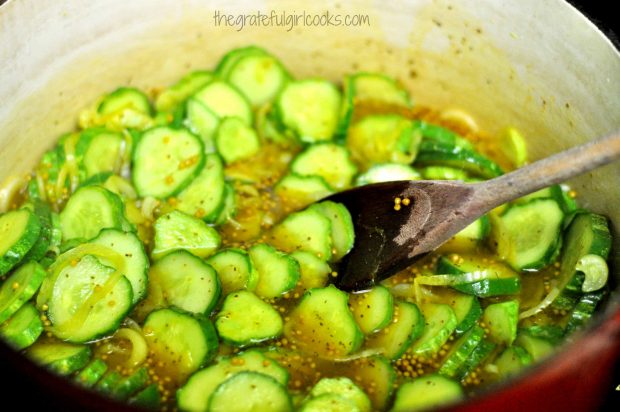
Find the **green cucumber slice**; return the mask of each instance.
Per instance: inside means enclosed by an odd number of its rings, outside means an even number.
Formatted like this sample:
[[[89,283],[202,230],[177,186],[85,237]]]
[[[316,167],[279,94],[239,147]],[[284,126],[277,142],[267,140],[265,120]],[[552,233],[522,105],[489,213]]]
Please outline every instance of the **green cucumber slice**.
[[[224,178],[224,169],[221,158],[216,154],[210,154],[206,156],[205,165],[201,172],[177,197],[177,209],[187,214],[195,216],[204,220],[209,223],[213,223],[217,220],[225,205],[226,186]]]
[[[495,361],[498,373],[500,377],[504,378],[519,372],[526,366],[533,362],[531,355],[523,348],[519,346],[511,346],[504,350]]]
[[[94,387],[97,383],[104,375],[108,369],[108,365],[104,361],[100,359],[94,359],[83,369],[79,372],[75,378],[75,382],[79,385],[86,388],[90,388]]]
[[[252,265],[256,270],[258,274],[258,280],[256,284],[255,291],[258,296],[265,298],[276,298],[293,289],[299,280],[300,274],[300,269],[297,261],[287,254],[278,251],[272,247],[265,244],[258,244],[251,247],[249,251],[249,255]]]
[[[425,323],[421,334],[418,339],[411,347],[412,352],[417,355],[428,358],[439,352],[444,344],[445,344],[456,328],[458,322],[455,313],[449,305],[441,304],[428,303],[421,306],[422,313]]]
[[[473,351],[467,358],[457,373],[458,378],[463,382],[470,374],[478,369],[490,356],[494,351],[497,346],[493,343],[487,340],[483,339],[476,347]]]
[[[180,250],[168,254],[153,265],[149,273],[149,277],[154,287],[159,289],[165,303],[191,313],[198,314],[209,314],[216,304],[220,295],[220,284],[215,270],[199,258],[184,250]]]
[[[417,338],[423,333],[424,321],[423,315],[415,304],[401,301],[394,302],[394,310],[391,323],[379,332],[366,338],[366,347],[380,350],[384,356],[390,359],[397,359],[403,355]]]
[[[83,131],[80,136],[75,148],[75,154],[81,167],[83,172],[81,178],[82,182],[86,180],[102,173],[113,173],[119,171],[121,164],[121,156],[125,143],[122,135],[102,128],[91,128]]]
[[[58,219],[58,215],[52,213],[49,205],[41,200],[35,199],[32,202],[32,210],[38,218],[41,228],[39,237],[28,253],[23,258],[24,261],[32,260],[37,261],[41,260],[51,248],[59,246],[61,234],[57,229]]]
[[[36,341],[43,331],[43,324],[41,320],[39,311],[31,303],[25,303],[11,318],[0,324],[0,337],[10,346],[16,350],[19,351],[30,346]]]
[[[217,253],[208,259],[207,263],[211,265],[216,271],[219,279],[221,283],[223,295],[227,295],[232,292],[245,289],[252,291],[254,290],[258,281],[258,273],[254,267],[246,251],[239,249],[227,249]]]
[[[130,375],[122,379],[115,385],[110,394],[112,398],[123,401],[127,400],[132,394],[146,387],[150,379],[148,372],[146,368],[141,368]]]
[[[67,376],[81,369],[87,365],[91,357],[92,353],[91,349],[87,346],[83,345],[77,345],[60,342],[37,342],[26,350],[25,355],[38,364],[49,369],[55,373],[63,376]]]
[[[304,290],[315,288],[325,287],[329,281],[329,277],[332,272],[332,270],[328,263],[311,253],[303,251],[295,251],[289,255],[299,263],[300,271],[300,277],[299,281]]]
[[[157,384],[151,384],[146,387],[127,400],[129,405],[134,405],[146,410],[159,410],[161,406],[161,396]]]
[[[380,286],[375,286],[369,291],[350,295],[349,302],[349,306],[362,332],[367,335],[377,332],[386,327],[391,323],[394,312],[394,304],[393,297],[387,288]]]
[[[485,330],[481,327],[476,325],[454,343],[445,357],[441,366],[438,371],[439,374],[452,378],[458,377],[460,371],[464,366],[467,360],[481,342],[485,334]]]
[[[206,154],[215,151],[215,143],[214,138],[220,124],[220,119],[216,114],[199,101],[193,98],[188,98],[185,109],[186,117],[184,124],[187,128],[197,135],[200,136],[203,142]]]
[[[357,168],[351,159],[349,152],[346,148],[336,144],[328,143],[311,145],[293,159],[290,166],[290,171],[302,176],[320,176],[328,183],[331,188],[338,190],[342,190],[351,186],[353,179],[357,172]]]
[[[474,146],[471,142],[452,131],[446,128],[419,120],[415,120],[414,125],[416,129],[416,132],[420,133],[425,141],[430,141],[458,147],[463,149],[474,150]]]
[[[291,400],[285,387],[270,376],[255,372],[239,372],[219,385],[213,393],[209,401],[208,411],[213,412],[230,412],[257,411],[267,410],[275,412],[288,412],[293,410]]]
[[[396,373],[390,362],[385,358],[381,356],[372,356],[365,358],[361,358],[347,364],[343,372],[347,376],[363,389],[370,399],[374,410],[384,410],[394,390],[396,379]]]
[[[26,209],[20,209],[0,215],[0,276],[7,273],[20,262],[23,258],[33,247],[37,241],[41,232],[41,224],[39,219],[36,214]]]
[[[217,80],[213,80],[195,93],[194,98],[205,106],[220,118],[229,117],[237,117],[243,121],[246,125],[251,125],[253,117],[250,104],[246,97],[235,87],[225,81]]]
[[[356,179],[355,186],[361,186],[369,184],[393,181],[410,180],[417,180],[421,179],[421,174],[411,167],[412,166],[396,163],[383,163],[374,165],[365,172],[359,175]]]
[[[299,410],[301,412],[345,412],[343,411],[352,412],[361,412],[359,408],[350,400],[336,394],[327,393],[319,396],[308,399],[302,404]]]
[[[323,177],[311,175],[309,176],[303,176],[293,173],[289,173],[282,178],[274,187],[274,192],[290,210],[297,210],[303,208],[317,201],[334,193]]]
[[[133,162],[132,177],[135,188],[141,197],[152,196],[158,198],[164,198],[178,194],[200,173],[205,163],[204,152],[204,146],[201,139],[184,128],[175,129],[168,127],[162,126],[148,130],[142,134],[135,147],[133,154]]]
[[[221,244],[221,238],[218,232],[203,221],[180,211],[173,211],[158,218],[154,224],[155,233],[154,240],[154,247],[152,253],[153,259],[159,259],[171,252],[179,250],[185,250],[196,256],[203,258],[209,257],[215,253]]]
[[[491,178],[499,176],[503,174],[501,167],[491,160],[484,156],[474,151],[450,144],[442,143],[430,140],[423,140],[420,144],[418,153],[415,161],[415,165],[424,166],[429,166],[434,165],[452,167],[457,169],[461,169],[476,176],[484,178]]]
[[[97,110],[99,114],[104,115],[112,114],[123,110],[128,109],[149,115],[151,112],[150,104],[147,96],[142,92],[137,89],[128,87],[122,87],[105,96],[99,105]]]
[[[461,385],[457,382],[449,378],[439,375],[428,375],[408,381],[401,385],[397,391],[393,407],[391,412],[407,412],[420,411],[443,406],[457,402],[465,397],[464,391]]]
[[[0,287],[0,324],[13,316],[26,302],[30,300],[39,289],[46,275],[45,269],[36,262],[30,261],[20,267],[15,271],[4,281]]]
[[[332,261],[336,262],[340,260],[353,248],[355,237],[354,229],[351,215],[344,205],[328,201],[324,201],[313,205],[308,209],[313,209],[318,211],[330,220],[331,224],[332,254]]]
[[[499,345],[510,346],[516,338],[517,332],[517,326],[519,318],[519,303],[516,299],[503,302],[491,304],[486,307],[483,312],[482,321],[488,330],[488,339]]]
[[[244,123],[240,118],[230,117],[222,120],[217,131],[215,138],[215,142],[217,150],[227,164],[248,158],[256,154],[260,149],[260,142],[254,129]]]
[[[171,112],[189,97],[208,83],[214,79],[213,73],[206,71],[195,71],[186,75],[173,85],[161,92],[157,97],[155,101],[155,106],[158,112]]]
[[[325,394],[333,394],[345,399],[352,403],[361,412],[370,412],[372,407],[370,400],[366,394],[350,379],[345,377],[339,377],[335,378],[324,378],[318,381],[310,391],[309,396],[314,397],[318,397]]]
[[[569,335],[582,327],[593,315],[598,305],[607,295],[607,290],[604,289],[599,291],[591,293],[587,293],[582,296],[581,297],[569,315],[564,334]]]
[[[332,227],[331,220],[322,213],[315,209],[310,208],[303,211],[290,214],[281,222],[272,229],[268,239],[270,244],[279,249],[289,253],[299,250],[306,251],[314,254],[318,257],[327,261],[332,257]]]

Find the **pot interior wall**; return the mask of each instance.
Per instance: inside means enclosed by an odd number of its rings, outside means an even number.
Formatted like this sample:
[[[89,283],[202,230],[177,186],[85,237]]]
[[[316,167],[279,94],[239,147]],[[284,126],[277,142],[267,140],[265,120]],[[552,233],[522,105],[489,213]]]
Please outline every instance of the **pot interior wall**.
[[[0,8],[0,131],[0,181],[10,175],[26,173],[59,135],[74,128],[76,113],[103,93],[121,85],[133,85],[148,89],[166,86],[188,70],[211,67],[232,47],[251,44],[263,46],[282,59],[296,77],[323,76],[338,81],[344,74],[361,70],[376,70],[389,73],[406,85],[417,103],[434,107],[462,109],[474,115],[482,129],[494,134],[510,124],[520,128],[528,139],[533,159],[614,130],[620,123],[620,56],[594,26],[562,0],[506,2],[488,0],[375,2],[342,0],[313,5],[289,0],[265,1],[133,0],[40,2],[35,0],[11,0]],[[217,27],[213,13],[238,15],[257,12],[296,13],[366,14],[370,26],[354,27],[247,27]],[[617,236],[620,220],[620,184],[620,167],[617,163],[572,181],[584,206],[611,217]],[[616,235],[615,265],[620,268],[620,246]]]

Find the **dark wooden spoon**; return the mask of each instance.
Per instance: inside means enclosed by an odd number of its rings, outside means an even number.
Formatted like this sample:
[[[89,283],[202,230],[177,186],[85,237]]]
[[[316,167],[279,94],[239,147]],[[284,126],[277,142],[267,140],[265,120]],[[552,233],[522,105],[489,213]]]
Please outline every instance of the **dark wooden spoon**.
[[[334,284],[343,290],[352,291],[364,290],[410,265],[414,260],[435,249],[482,215],[504,203],[612,162],[620,157],[620,130],[611,135],[564,151],[502,176],[480,183],[466,184],[453,181],[399,181],[374,184],[356,188],[332,195],[326,199],[344,204],[351,213],[355,231],[355,241],[353,249],[342,260]],[[395,198],[401,198],[400,210],[395,210]]]

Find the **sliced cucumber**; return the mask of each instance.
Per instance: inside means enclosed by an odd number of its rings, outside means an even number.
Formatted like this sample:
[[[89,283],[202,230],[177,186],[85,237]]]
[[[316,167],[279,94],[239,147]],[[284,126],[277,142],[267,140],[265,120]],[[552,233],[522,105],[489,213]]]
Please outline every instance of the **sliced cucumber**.
[[[206,154],[215,151],[215,136],[220,124],[220,119],[215,113],[200,102],[193,98],[189,98],[187,101],[185,110],[186,114],[184,125],[194,133],[202,138]]]
[[[353,179],[358,170],[352,161],[348,150],[340,145],[329,143],[322,143],[309,146],[292,161],[290,168],[292,172],[302,176],[321,176],[333,189],[340,190],[350,187]]]
[[[425,321],[423,330],[417,341],[411,347],[412,352],[417,355],[428,358],[439,352],[444,344],[445,344],[456,328],[458,322],[455,313],[449,305],[428,303],[421,306],[422,313]]]
[[[459,383],[449,378],[439,375],[428,375],[403,383],[397,391],[392,412],[408,412],[426,410],[431,408],[435,408],[454,403],[464,398],[465,394],[463,389]]]
[[[27,209],[20,209],[0,215],[0,276],[7,273],[22,260],[25,255],[30,251],[37,241],[41,232],[41,224],[39,219],[36,214]]]
[[[25,355],[36,363],[49,369],[55,373],[63,376],[67,376],[81,369],[87,365],[91,357],[92,353],[91,349],[87,346],[83,345],[77,345],[60,342],[37,342],[26,350]]]
[[[288,207],[293,210],[301,209],[317,201],[334,193],[322,176],[303,176],[293,173],[291,173],[284,176],[274,187],[274,192],[282,201]]]
[[[209,314],[217,302],[220,295],[220,284],[216,273],[213,268],[197,257],[184,250],[178,250],[167,255],[155,263],[149,273],[149,278],[156,288],[160,289],[165,302],[170,305],[195,314]]]
[[[319,396],[310,398],[302,404],[299,410],[301,412],[361,412],[359,408],[350,400],[336,394],[326,393]]]
[[[579,329],[591,318],[600,302],[608,295],[606,289],[591,293],[587,293],[582,296],[574,307],[569,316],[565,329],[565,334],[569,335]]]
[[[207,261],[216,271],[222,287],[222,291],[224,295],[240,290],[246,289],[251,291],[254,290],[258,281],[258,273],[254,267],[248,255],[244,250],[238,249],[226,249],[209,258]]]
[[[143,329],[147,343],[155,358],[164,365],[174,365],[175,370],[182,376],[187,376],[208,362],[217,351],[218,345],[217,335],[212,324],[208,319],[189,315],[174,309],[160,309],[151,313],[145,321]]]
[[[158,111],[163,112],[171,112],[189,97],[208,83],[214,79],[213,73],[206,71],[195,71],[186,75],[173,85],[166,89],[158,95],[155,101],[155,106]]]
[[[464,366],[467,360],[481,342],[485,334],[485,330],[479,326],[477,324],[451,346],[450,350],[445,357],[441,366],[438,371],[439,374],[452,378],[458,377],[460,371]]]
[[[311,253],[303,251],[296,251],[289,255],[299,263],[300,271],[300,281],[302,288],[306,290],[314,288],[318,288],[326,286],[329,280],[329,276],[332,271],[331,267],[324,261]]]
[[[215,219],[214,224],[218,225],[222,225],[226,223],[230,220],[236,215],[237,211],[237,195],[231,183],[225,183],[223,204],[217,218]]]
[[[128,109],[149,115],[151,112],[150,104],[147,96],[142,92],[135,88],[121,87],[106,96],[98,106],[98,113],[102,115],[107,115]]]
[[[484,240],[490,231],[490,219],[485,215],[478,219],[456,234],[447,242],[442,247],[443,250],[449,250],[453,252],[475,252]]]
[[[124,206],[122,200],[115,194],[99,186],[85,186],[77,190],[69,199],[65,207],[60,214],[60,224],[64,241],[76,239],[91,239],[97,236],[102,229],[111,228],[122,230],[127,224],[124,214]]]
[[[106,396],[111,396],[112,392],[116,386],[121,381],[123,377],[119,372],[115,371],[108,372],[96,385],[94,389],[98,392]]]
[[[305,293],[302,299],[289,316],[289,320],[285,322],[285,333],[288,338],[296,342],[309,353],[314,353],[321,357],[332,358],[339,358],[355,352],[362,345],[363,335],[356,323],[348,307],[348,295],[331,285],[325,288],[312,289]]]
[[[112,172],[116,172],[120,169],[121,159],[121,155],[124,149],[125,142],[121,133],[116,133],[100,128],[88,129],[82,132],[75,148],[75,154],[83,171],[81,179],[83,181],[101,173]]]
[[[333,394],[345,399],[352,403],[361,412],[370,412],[372,408],[370,400],[366,394],[351,380],[345,377],[340,377],[336,378],[324,378],[318,381],[310,391],[309,396],[314,397],[318,397],[324,394]]]
[[[249,254],[252,265],[256,270],[258,274],[258,280],[255,289],[257,295],[264,298],[276,298],[293,289],[299,280],[300,274],[300,270],[298,262],[287,254],[277,251],[273,247],[263,244],[258,244],[250,247]]]
[[[91,241],[91,243],[105,246],[118,253],[122,258],[124,262],[124,271],[123,275],[128,279],[132,287],[134,304],[145,297],[147,289],[149,261],[142,242],[135,233],[128,233],[113,229],[103,229],[96,238]],[[109,266],[113,266],[113,262],[108,262],[104,259],[101,259],[103,264]]]
[[[421,177],[420,173],[415,170],[411,166],[397,163],[383,163],[374,165],[365,172],[359,175],[356,180],[356,186],[360,186],[369,184],[393,181],[410,180],[419,180]]]
[[[421,172],[423,178],[429,180],[459,180],[463,181],[467,180],[468,176],[466,172],[462,170],[449,167],[441,166],[429,166],[422,169]]]
[[[220,118],[229,117],[237,117],[243,121],[246,125],[251,125],[253,116],[250,104],[246,97],[235,87],[228,83],[220,80],[213,80],[195,93],[194,98],[198,101],[203,104]]]
[[[473,144],[469,141],[450,130],[443,127],[425,122],[417,119],[414,123],[417,133],[420,133],[424,140],[453,146],[469,150],[474,150]]]
[[[41,228],[39,237],[28,253],[23,258],[24,261],[32,260],[39,261],[45,256],[49,249],[59,246],[61,235],[60,231],[54,226],[58,224],[58,215],[52,213],[49,205],[41,200],[34,199],[32,203],[32,210],[38,218]]]
[[[235,346],[240,347],[252,345],[275,338],[281,335],[283,327],[283,322],[279,313],[269,304],[265,302],[249,291],[239,291],[229,294],[225,299],[222,308],[217,314],[215,323],[219,336],[225,341]]]
[[[359,386],[364,390],[370,399],[374,410],[384,410],[387,404],[390,399],[395,386],[396,378],[396,373],[390,362],[386,358],[379,356],[374,356],[366,358],[361,358],[347,364],[343,373],[351,378]]]
[[[530,354],[523,348],[519,346],[511,346],[504,350],[495,361],[499,376],[503,378],[514,374],[518,372],[528,365],[532,363],[533,360]]]
[[[47,303],[49,307],[48,317],[53,326],[52,331],[58,338],[72,342],[83,342],[90,341],[109,334],[116,330],[131,308],[132,304],[132,287],[120,268],[115,269],[104,265],[95,257],[91,255],[85,255],[79,261],[69,264],[63,268],[54,268],[55,274],[50,279],[53,283],[50,299]]]
[[[415,304],[401,301],[397,301],[394,305],[394,310],[391,323],[379,332],[366,338],[366,347],[380,350],[384,356],[390,359],[397,359],[404,354],[414,341],[422,334],[424,326],[424,319],[422,314]]]
[[[473,372],[489,358],[496,348],[495,344],[487,340],[483,339],[473,351],[467,358],[457,373],[458,374],[458,378],[462,381],[466,379]]]
[[[492,219],[492,234],[496,247],[498,255],[517,270],[539,269],[550,263],[556,256],[561,243],[561,238],[560,234],[564,217],[564,213],[558,203],[551,199],[536,199],[527,203],[510,207],[498,217]],[[525,226],[528,230],[524,231]]]
[[[420,145],[415,164],[422,166],[429,166],[434,165],[451,167],[464,170],[474,175],[484,178],[491,178],[499,176],[503,174],[501,167],[491,160],[472,150],[449,144],[428,140],[423,140]]]
[[[355,237],[354,229],[351,215],[345,206],[341,204],[329,201],[325,201],[313,205],[308,209],[313,209],[318,211],[330,220],[331,224],[332,254],[332,261],[336,262],[340,260],[353,248]]]
[[[303,142],[312,143],[332,140],[336,130],[341,102],[341,97],[339,92],[333,84],[325,80],[311,79],[290,82],[286,85],[277,98],[276,106],[280,121],[290,132]]]
[[[177,197],[177,209],[187,214],[195,216],[204,220],[209,223],[216,221],[220,215],[225,204],[226,187],[224,179],[224,170],[222,161],[218,155],[214,154],[210,154],[206,156],[205,165],[202,171]]]
[[[299,250],[306,251],[314,254],[318,257],[327,261],[332,257],[332,225],[330,220],[322,213],[315,209],[310,208],[303,211],[290,214],[281,222],[273,228],[269,236],[269,242],[277,248],[286,252],[293,252]]]
[[[415,134],[412,121],[399,115],[393,114],[376,114],[367,116],[350,127],[347,136],[347,147],[351,153],[351,157],[357,162],[367,167],[388,162],[402,164],[411,164],[416,157],[421,140],[420,134]]]
[[[160,410],[161,406],[161,395],[157,385],[155,384],[151,384],[146,387],[127,400],[129,405],[133,405],[146,410],[154,410],[152,411]]]
[[[0,336],[9,346],[18,351],[22,350],[30,346],[36,341],[43,331],[43,324],[41,320],[39,311],[31,303],[26,303],[9,319],[0,324]]]
[[[185,250],[201,258],[205,258],[214,254],[221,244],[221,238],[218,232],[203,221],[179,211],[173,211],[158,218],[154,225],[155,232],[154,241],[154,247],[152,253],[153,259],[159,259],[172,251],[181,250]]]
[[[108,365],[101,359],[98,358],[93,360],[84,368],[77,374],[75,378],[75,382],[82,387],[91,388],[96,385],[98,381],[102,378],[108,369]]]
[[[219,385],[212,395],[209,401],[208,411],[213,412],[257,412],[265,410],[276,412],[288,412],[293,410],[291,400],[285,387],[270,376],[255,372],[239,372]]]
[[[218,63],[216,67],[215,72],[219,77],[224,78],[228,77],[232,69],[239,60],[248,56],[263,56],[268,54],[264,49],[257,46],[252,45],[248,46],[236,48],[226,53]]]
[[[523,332],[518,334],[515,344],[525,349],[531,356],[533,362],[537,362],[549,356],[555,352],[555,345],[551,342],[549,340],[533,336],[525,332],[524,334]]]
[[[230,377],[237,373],[245,371],[257,372],[271,377],[284,386],[288,385],[289,375],[287,370],[282,367],[276,362],[268,358],[258,351],[254,350],[250,350],[233,357],[219,359],[217,363],[199,371],[192,375],[183,387],[181,387],[177,393],[177,397],[179,408],[184,411],[199,412],[206,411],[212,393],[219,385]]]
[[[448,304],[451,306],[455,313],[458,323],[455,329],[455,336],[461,336],[476,324],[476,323],[481,316],[483,312],[478,299],[476,296],[462,294],[458,293],[454,297]]]
[[[16,271],[15,271],[4,281],[0,287],[0,324],[12,317],[26,302],[30,300],[39,289],[46,275],[46,271],[36,262],[31,261],[19,267]]]
[[[377,332],[386,327],[391,323],[394,312],[394,306],[393,297],[387,288],[380,286],[376,286],[366,292],[351,295],[349,299],[349,306],[362,332],[367,335]]]
[[[500,345],[510,346],[516,338],[519,313],[519,303],[516,299],[503,302],[491,304],[484,309],[482,320],[488,330],[488,338],[493,342]]]
[[[240,118],[230,117],[222,120],[215,137],[215,143],[218,151],[227,164],[248,158],[256,154],[260,148],[260,143],[257,135],[254,129],[244,123]]]
[[[133,163],[132,176],[134,185],[140,197],[152,196],[158,198],[163,198],[175,195],[182,191],[201,171],[205,163],[204,152],[204,146],[201,139],[184,128],[175,129],[168,127],[156,127],[143,133],[136,145],[133,154]]]
[[[110,395],[112,398],[123,401],[127,400],[127,398],[138,391],[144,389],[147,385],[150,379],[148,372],[146,368],[141,368],[119,381],[114,387]]]

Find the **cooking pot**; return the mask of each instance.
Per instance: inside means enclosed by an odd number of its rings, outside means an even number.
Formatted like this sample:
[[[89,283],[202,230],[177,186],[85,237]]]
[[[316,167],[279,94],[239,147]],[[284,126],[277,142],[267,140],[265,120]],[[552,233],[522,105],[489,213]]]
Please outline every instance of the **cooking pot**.
[[[77,112],[102,94],[124,84],[148,89],[169,84],[191,69],[212,67],[225,52],[236,46],[259,44],[278,56],[297,77],[320,76],[338,81],[344,74],[360,70],[385,72],[401,80],[418,104],[432,107],[465,110],[474,116],[480,129],[492,134],[511,124],[527,137],[532,160],[617,129],[620,124],[620,55],[607,38],[570,4],[560,0],[435,0],[382,1],[352,0],[309,2],[286,0],[254,1],[224,0],[74,0],[68,1],[10,0],[0,7],[0,178],[26,173],[60,134],[74,128]],[[613,366],[620,353],[620,295],[616,289],[589,327],[550,359],[456,407],[460,411],[488,408],[507,410],[588,410],[596,407],[615,382],[611,381]],[[1,344],[2,378],[27,389],[28,397],[18,399],[18,406],[61,406],[63,410],[121,408],[112,402],[82,391],[45,372]],[[614,288],[620,276],[620,164],[616,163],[571,181],[584,207],[610,217],[615,239],[611,260]],[[285,16],[304,13],[355,16],[360,25],[338,25],[324,17],[294,26]],[[282,16],[267,26],[247,16],[243,27],[239,15],[258,13]]]

